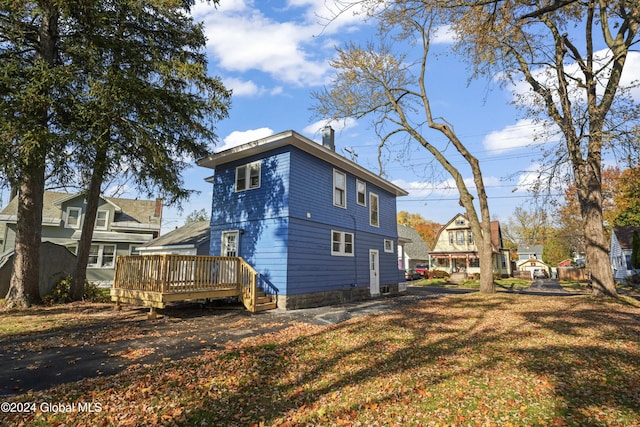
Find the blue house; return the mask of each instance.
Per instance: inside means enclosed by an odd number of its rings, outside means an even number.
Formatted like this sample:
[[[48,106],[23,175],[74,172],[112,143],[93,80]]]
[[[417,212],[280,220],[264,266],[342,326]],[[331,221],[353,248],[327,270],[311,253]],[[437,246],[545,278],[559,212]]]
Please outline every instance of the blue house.
[[[396,221],[396,198],[409,193],[336,153],[334,147],[334,131],[328,127],[323,130],[323,143],[319,144],[293,131],[287,131],[214,154],[198,161],[198,165],[215,170],[209,181],[213,184],[210,255],[241,256],[260,273],[261,285],[266,292],[277,294],[278,308],[291,309],[327,305],[358,299],[364,299],[384,293],[398,293],[398,283],[404,280],[398,268],[396,249],[398,241]]]

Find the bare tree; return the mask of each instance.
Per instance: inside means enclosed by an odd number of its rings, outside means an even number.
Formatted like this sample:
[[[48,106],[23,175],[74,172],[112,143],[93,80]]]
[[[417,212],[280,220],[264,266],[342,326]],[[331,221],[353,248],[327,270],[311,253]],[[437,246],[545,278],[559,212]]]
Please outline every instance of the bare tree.
[[[482,2],[462,0],[457,2],[447,2],[446,18],[457,35],[457,50],[472,63],[475,75],[498,76],[510,83],[525,83],[530,91],[518,93],[515,104],[523,108],[528,116],[536,116],[558,128],[563,142],[547,151],[555,172],[562,170],[561,165],[566,164],[577,191],[588,265],[592,273],[594,294],[617,295],[608,255],[608,243],[603,220],[602,161],[605,150],[616,150],[626,143],[626,137],[638,120],[638,106],[624,86],[623,71],[630,51],[640,40],[638,34],[640,11],[637,0],[530,1],[512,0],[493,0]]]
[[[490,215],[488,202],[479,161],[458,137],[453,127],[446,120],[433,117],[426,85],[427,59],[430,47],[430,34],[437,17],[433,10],[421,2],[398,2],[379,10],[375,1],[372,6],[369,12],[379,23],[378,41],[362,47],[352,43],[338,51],[338,57],[331,64],[337,73],[332,83],[322,90],[313,94],[317,102],[313,109],[318,116],[336,120],[348,118],[369,118],[380,138],[379,153],[386,144],[397,143],[402,137],[417,142],[425,148],[454,180],[460,196],[460,204],[466,210],[477,245],[481,271],[480,291],[484,293],[494,293]],[[462,158],[473,176],[474,195],[464,178],[463,171],[453,165],[451,158],[454,154],[444,146],[439,146],[424,134],[430,129],[445,136],[449,144],[454,147],[456,158]],[[413,52],[418,52],[415,61],[407,54],[402,54],[400,46],[409,46]]]

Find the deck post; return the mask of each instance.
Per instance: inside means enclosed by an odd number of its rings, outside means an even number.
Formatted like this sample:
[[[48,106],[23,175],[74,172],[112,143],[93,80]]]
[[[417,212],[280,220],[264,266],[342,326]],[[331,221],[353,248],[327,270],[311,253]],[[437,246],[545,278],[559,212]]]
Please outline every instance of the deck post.
[[[150,309],[150,310],[147,316],[147,319],[155,319],[157,318],[157,314],[156,307],[151,306]]]

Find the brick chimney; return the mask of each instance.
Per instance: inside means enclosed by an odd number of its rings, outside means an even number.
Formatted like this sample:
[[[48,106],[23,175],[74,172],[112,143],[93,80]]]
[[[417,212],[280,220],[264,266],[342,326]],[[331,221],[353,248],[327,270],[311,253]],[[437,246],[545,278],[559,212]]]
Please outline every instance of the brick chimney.
[[[159,218],[163,217],[162,216],[163,204],[163,199],[161,198],[156,198],[155,202],[154,213],[154,217]]]

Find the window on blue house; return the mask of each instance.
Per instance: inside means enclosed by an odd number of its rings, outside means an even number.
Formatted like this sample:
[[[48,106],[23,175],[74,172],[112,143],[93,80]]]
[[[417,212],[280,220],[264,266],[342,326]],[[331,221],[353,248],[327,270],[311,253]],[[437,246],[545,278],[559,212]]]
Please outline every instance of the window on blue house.
[[[370,210],[370,225],[377,227],[379,227],[379,206],[378,202],[379,200],[377,195],[371,192],[369,196]]]
[[[260,162],[255,162],[248,164],[236,167],[235,191],[236,192],[259,188],[260,186],[260,170],[261,166]]]
[[[332,236],[332,240],[331,255],[336,256],[353,256],[354,252],[354,237],[352,233],[343,232],[337,231],[332,230],[331,234]]]
[[[360,180],[356,180],[357,200],[357,204],[359,205],[366,206],[366,184],[365,182]]]
[[[334,169],[333,179],[334,189],[333,202],[335,206],[346,208],[346,174],[340,171]]]

